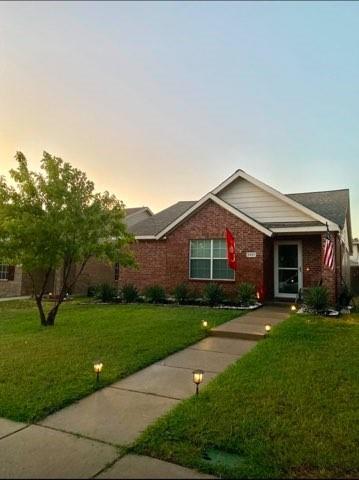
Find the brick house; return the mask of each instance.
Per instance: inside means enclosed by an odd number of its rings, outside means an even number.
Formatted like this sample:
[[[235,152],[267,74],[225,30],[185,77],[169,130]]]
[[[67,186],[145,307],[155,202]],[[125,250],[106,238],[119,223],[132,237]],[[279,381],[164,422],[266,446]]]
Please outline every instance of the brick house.
[[[247,281],[253,283],[264,300],[275,298],[291,300],[303,288],[322,284],[328,287],[333,305],[344,282],[350,284],[350,255],[352,251],[351,224],[349,194],[348,189],[320,192],[283,194],[241,170],[237,171],[217,187],[197,201],[181,201],[129,227],[137,241],[133,247],[139,269],[121,269],[117,278],[120,284],[133,283],[140,289],[158,282],[170,293],[177,284],[184,282],[199,292],[208,282],[220,283],[229,294],[234,293],[240,282]],[[326,224],[335,243],[335,266],[333,271],[323,266],[323,246],[327,229]],[[236,241],[237,268],[235,272],[228,268],[226,258],[225,227],[232,231]]]
[[[6,297],[27,296],[32,294],[32,283],[29,277],[23,270],[21,266],[12,266],[0,263],[0,297]],[[93,286],[102,283],[114,283],[114,267],[110,264],[94,259],[90,259],[79,279],[72,293],[77,294],[86,294],[89,286]],[[153,214],[148,207],[125,208],[126,217],[124,218],[128,228],[133,227],[135,224],[144,220]],[[48,292],[58,293],[60,271],[56,271],[54,274],[50,275],[47,285],[46,290]],[[76,274],[76,266],[73,274]]]

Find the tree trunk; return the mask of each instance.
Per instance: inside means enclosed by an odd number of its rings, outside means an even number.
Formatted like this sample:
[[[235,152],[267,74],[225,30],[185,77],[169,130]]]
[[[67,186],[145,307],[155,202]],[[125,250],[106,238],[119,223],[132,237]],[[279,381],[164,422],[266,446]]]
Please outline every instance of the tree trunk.
[[[58,302],[49,312],[47,316],[46,323],[47,326],[53,326],[55,322],[55,320],[58,310],[59,307],[62,302]]]
[[[47,321],[43,307],[42,302],[42,297],[38,295],[35,295],[36,302],[39,312],[41,324],[43,326],[47,326]]]
[[[59,300],[46,316],[42,303],[42,298],[38,295],[35,296],[37,306],[38,308],[40,317],[41,325],[46,327],[49,326],[54,326],[55,320],[58,310],[59,307],[63,300],[64,299],[59,299]]]

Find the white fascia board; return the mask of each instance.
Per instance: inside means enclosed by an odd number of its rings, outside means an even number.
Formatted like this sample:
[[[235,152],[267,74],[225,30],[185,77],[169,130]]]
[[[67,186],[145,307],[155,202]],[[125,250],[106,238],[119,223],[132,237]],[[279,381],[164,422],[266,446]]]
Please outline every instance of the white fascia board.
[[[156,240],[156,236],[154,235],[135,235],[135,239],[138,240]]]
[[[325,226],[310,226],[306,227],[272,227],[271,230],[274,233],[306,233],[311,232],[313,233],[318,232],[323,232],[327,231],[327,227]],[[339,228],[329,228],[330,231],[334,231],[335,232],[339,231]]]
[[[248,174],[242,170],[238,170],[231,176],[217,187],[210,193],[216,195],[225,188],[238,178],[242,178],[253,184],[259,188],[271,194],[275,197],[290,205],[300,211],[301,211],[314,219],[323,223],[328,223],[330,231],[334,228],[340,229],[337,225],[326,218],[309,209],[301,204],[297,202],[271,187],[267,185]]]
[[[155,236],[158,240],[169,231],[171,230],[205,203],[209,200],[211,200],[234,215],[255,228],[268,236],[272,236],[272,232],[263,226],[244,214],[234,207],[230,205],[211,193],[209,193],[203,197],[195,204],[185,212],[173,222]]]

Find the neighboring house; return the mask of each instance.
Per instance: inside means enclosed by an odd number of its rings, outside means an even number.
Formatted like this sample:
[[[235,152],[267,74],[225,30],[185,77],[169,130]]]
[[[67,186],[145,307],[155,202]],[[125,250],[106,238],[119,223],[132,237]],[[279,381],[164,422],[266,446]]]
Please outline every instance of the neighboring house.
[[[117,287],[119,268],[108,263],[100,261],[94,258],[89,260],[84,270],[80,276],[73,290],[72,294],[87,294],[88,287],[97,285],[103,283],[115,284]],[[125,220],[127,226],[130,231],[136,224],[154,215],[148,207],[144,206],[143,207],[127,208],[125,210],[126,215]],[[55,284],[53,290],[56,294],[58,290],[56,279],[55,280]]]
[[[161,284],[169,294],[177,284],[184,283],[199,291],[210,282],[220,283],[227,291],[234,293],[240,282],[254,283],[262,299],[293,299],[302,288],[322,284],[328,287],[333,304],[339,295],[343,282],[350,283],[349,255],[352,251],[351,224],[349,194],[348,189],[319,192],[289,194],[285,195],[265,184],[241,170],[237,170],[234,174],[198,201],[181,201],[154,215],[128,228],[136,235],[137,243],[133,246],[139,269],[121,269],[119,273],[120,284],[133,283],[141,290],[154,283]],[[332,271],[323,266],[323,246],[327,229],[327,223],[335,244],[335,267]],[[226,254],[225,227],[232,231],[236,241],[237,271],[232,271],[227,265]]]
[[[352,243],[353,247],[353,251],[351,256],[350,257],[351,265],[355,266],[359,266],[359,240],[358,238],[354,238]]]
[[[26,295],[28,290],[24,289],[23,273],[21,267],[10,266],[10,265],[0,263],[0,297],[9,297]]]
[[[350,258],[351,264],[351,285],[352,293],[355,295],[359,295],[359,239],[355,238],[353,241],[353,252]]]
[[[22,271],[21,266],[11,266],[0,263],[0,297],[13,297],[32,294],[32,284],[28,275]],[[114,283],[115,267],[111,265],[96,259],[91,259],[81,275],[76,285],[73,293],[78,294],[86,294],[89,286],[93,286],[102,283]],[[134,226],[137,222],[142,221],[153,214],[148,207],[138,207],[125,209],[126,215],[125,221],[129,228]],[[59,279],[60,271],[58,271],[48,280],[47,292],[58,293],[59,287]]]
[[[126,215],[126,219],[125,220],[128,227],[130,227],[149,217],[153,215],[153,213],[149,208],[144,206],[145,207],[126,208],[125,211]]]

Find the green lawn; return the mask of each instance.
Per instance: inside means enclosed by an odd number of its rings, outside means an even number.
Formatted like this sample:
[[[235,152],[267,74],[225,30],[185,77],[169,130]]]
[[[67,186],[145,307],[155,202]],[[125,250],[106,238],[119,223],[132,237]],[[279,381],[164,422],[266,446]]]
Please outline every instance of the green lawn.
[[[0,416],[19,421],[34,421],[92,392],[97,388],[93,371],[93,361],[100,358],[104,364],[100,387],[132,373],[170,354],[191,344],[205,336],[200,321],[205,318],[209,320],[210,325],[216,325],[239,315],[239,312],[201,308],[137,305],[82,305],[74,303],[62,305],[55,326],[46,328],[40,326],[37,311],[30,301],[0,302]]]
[[[254,349],[210,383],[198,396],[185,401],[147,430],[135,445],[135,451],[229,478],[316,477],[359,477],[358,434],[359,416],[359,314],[335,320],[311,317],[308,324],[307,317],[296,315],[274,328],[269,338],[259,343]],[[212,461],[205,460],[203,456],[207,450]],[[224,461],[222,452],[229,453]]]

